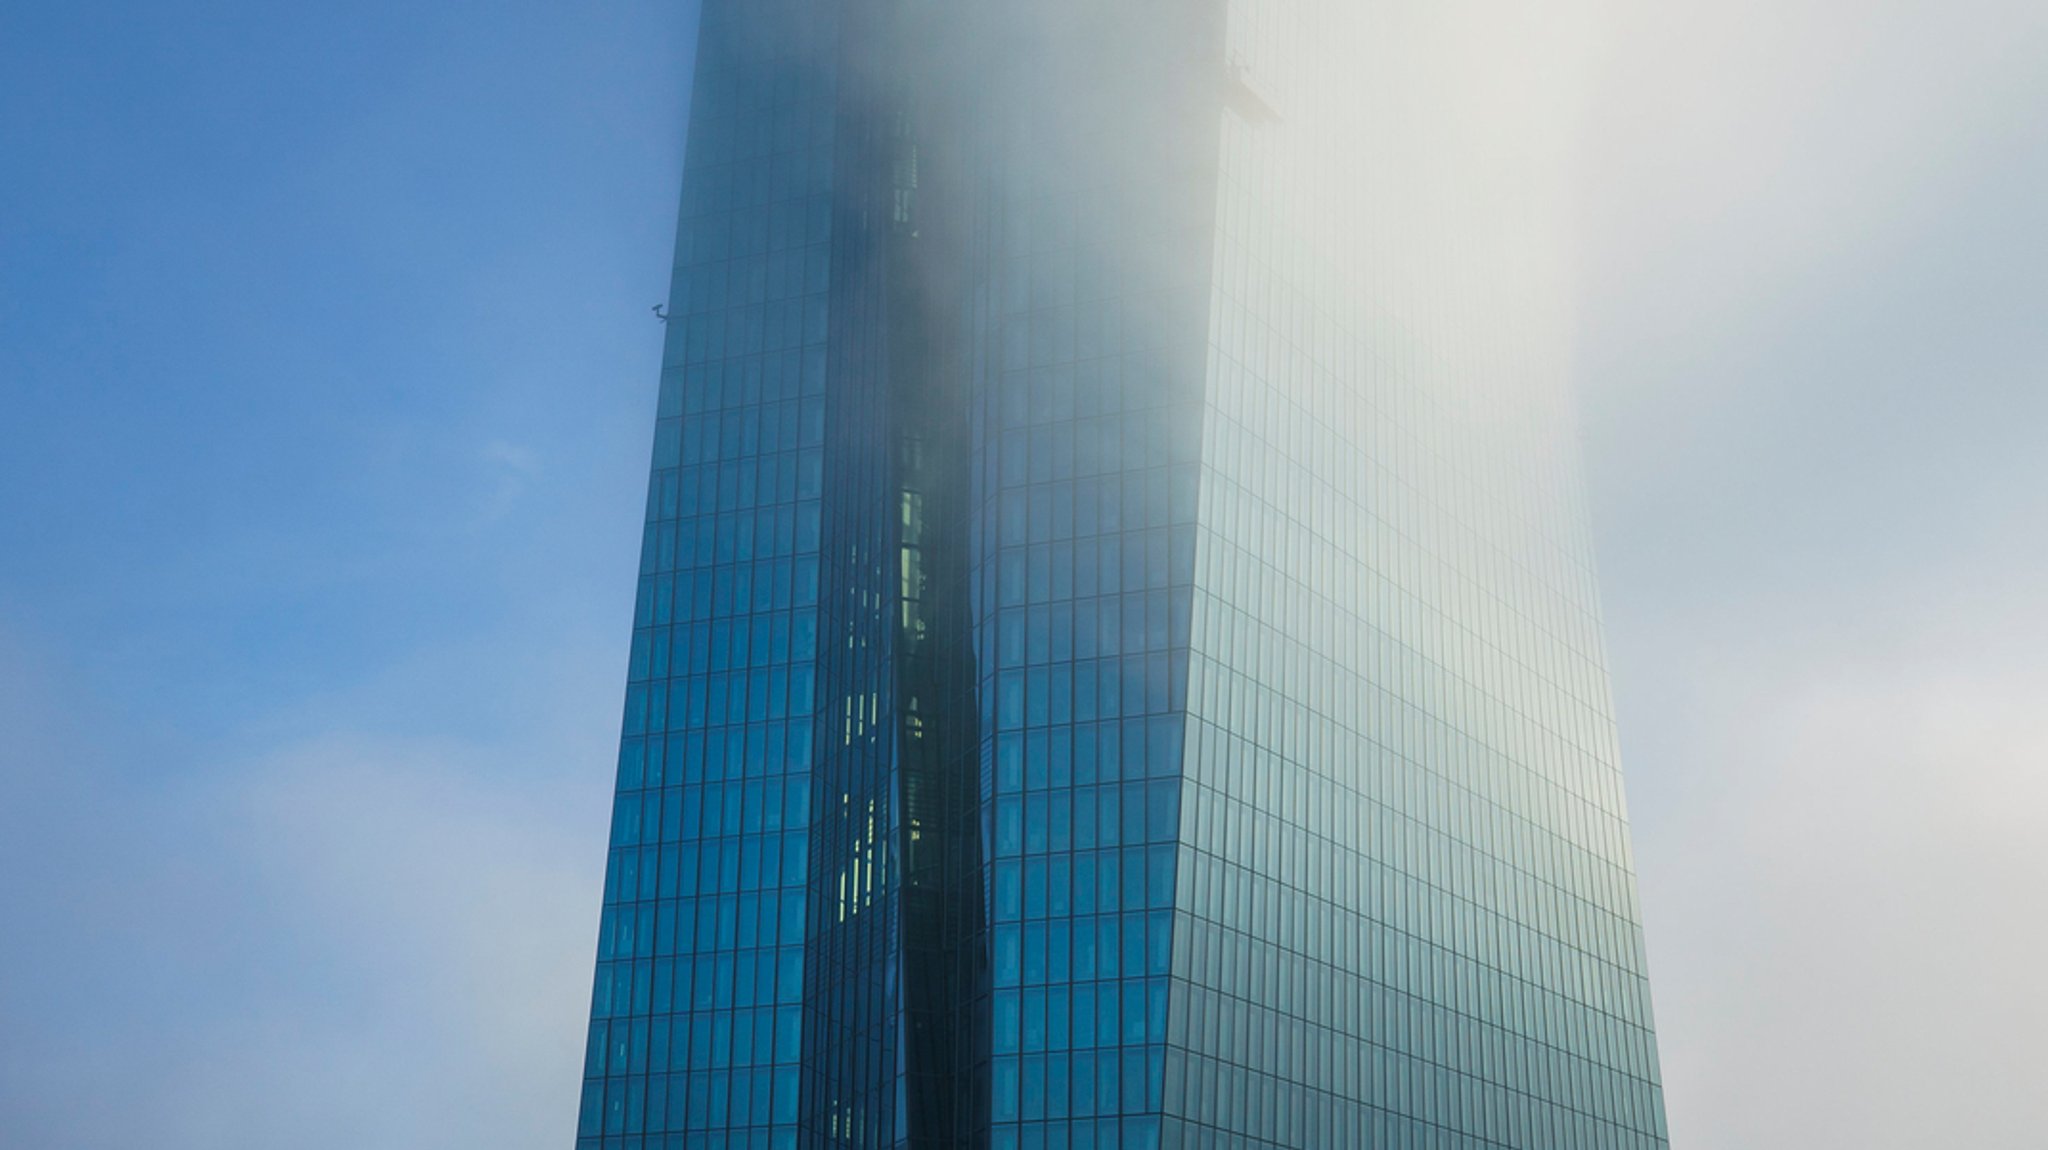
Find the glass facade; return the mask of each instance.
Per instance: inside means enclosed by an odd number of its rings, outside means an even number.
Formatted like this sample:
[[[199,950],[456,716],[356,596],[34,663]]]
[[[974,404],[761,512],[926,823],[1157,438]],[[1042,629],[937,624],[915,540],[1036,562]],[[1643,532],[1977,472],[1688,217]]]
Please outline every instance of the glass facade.
[[[826,361],[833,210],[833,3],[705,5],[660,393],[580,1127],[590,1144],[663,1146],[662,1134],[696,1145],[772,1150],[795,1147],[806,1027],[805,990],[819,704],[821,548],[827,415]]]
[[[1181,1146],[1642,1147],[1664,1145],[1661,1098],[1590,552],[1578,498],[1553,292],[1528,226],[1487,180],[1500,149],[1461,124],[1414,45],[1386,35],[1387,6],[1329,0],[1274,7],[1240,0],[1231,8],[1226,57],[1257,103],[1223,116],[1194,595],[1167,1108]]]
[[[803,1146],[1112,1150],[1334,1146],[1650,1148],[1666,1145],[1625,817],[1546,251],[1482,172],[1496,157],[1431,90],[1387,4],[1207,2],[706,0],[703,11],[578,1150],[767,1150]]]

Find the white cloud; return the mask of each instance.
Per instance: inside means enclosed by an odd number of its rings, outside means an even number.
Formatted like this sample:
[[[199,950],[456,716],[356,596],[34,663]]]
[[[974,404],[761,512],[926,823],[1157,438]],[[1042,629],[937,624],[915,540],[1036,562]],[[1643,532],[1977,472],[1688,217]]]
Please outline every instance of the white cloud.
[[[2031,1084],[2048,1081],[2048,1053],[2032,1038],[2047,1021],[2048,920],[2027,910],[2048,905],[2048,724],[2038,700],[2048,696],[2048,674],[1896,661],[1838,662],[1826,647],[1798,666],[1772,666],[1772,651],[1738,647],[1723,653],[1684,693],[1686,713],[1639,711],[1661,730],[1631,742],[1636,772],[1684,774],[1683,800],[1655,813],[1640,837],[1673,1127],[1679,1145],[1700,1147],[2022,1145],[2048,1120],[2048,1104]]]
[[[2028,0],[1725,0],[1719,3],[1627,4],[1610,0],[1606,25],[1606,72],[1593,104],[1585,201],[1593,291],[1605,307],[1621,311],[1649,338],[1712,342],[1718,326],[1782,306],[1786,297],[1849,271],[1880,274],[1887,241],[1928,213],[1954,209],[1955,183],[2038,114],[2048,90],[2048,8]],[[1668,290],[1642,293],[1645,278]]]
[[[35,688],[28,675],[0,676],[0,713],[48,716],[50,721],[12,726],[0,773],[0,810],[12,812],[0,850],[0,897],[13,938],[38,942],[0,951],[0,1127],[23,1144],[58,1150],[296,1146],[342,1150],[424,1147],[560,1147],[572,1138],[599,890],[607,776],[583,738],[525,725],[500,742],[381,736],[308,726],[298,738],[165,779],[160,763],[138,773],[119,734],[85,734],[62,716],[89,713],[86,701]]]
[[[483,526],[499,521],[510,515],[527,488],[528,483],[539,471],[539,457],[532,449],[503,440],[492,440],[479,452],[479,458],[491,488],[473,526]]]
[[[2048,1122],[2048,1058],[2034,1037],[2048,1021],[2048,789],[2048,680],[2038,653],[2048,645],[2048,464],[2041,455],[2048,237],[2037,206],[2048,193],[2048,6],[2004,0],[1615,5],[1606,82],[1588,143],[1587,441],[1674,1142],[1681,1150],[2033,1145]]]

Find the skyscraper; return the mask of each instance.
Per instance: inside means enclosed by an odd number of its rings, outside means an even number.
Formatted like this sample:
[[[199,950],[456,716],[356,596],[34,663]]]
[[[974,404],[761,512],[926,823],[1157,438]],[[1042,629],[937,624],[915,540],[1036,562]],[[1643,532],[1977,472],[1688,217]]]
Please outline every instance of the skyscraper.
[[[1622,791],[1571,430],[1556,125],[1566,114],[1523,86],[1487,4],[1356,0],[703,0],[578,1150],[784,1150],[798,1146],[1114,1150],[1209,1147],[1659,1147],[1667,1144]]]

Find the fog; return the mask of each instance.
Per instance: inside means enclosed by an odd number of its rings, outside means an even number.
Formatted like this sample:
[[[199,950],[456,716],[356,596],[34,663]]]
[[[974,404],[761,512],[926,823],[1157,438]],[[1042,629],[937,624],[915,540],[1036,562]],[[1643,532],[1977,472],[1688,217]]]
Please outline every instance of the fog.
[[[2039,1030],[2048,1002],[2036,972],[2048,958],[2048,747],[2041,723],[2048,472],[2038,445],[2048,421],[2048,217],[2048,10],[2025,3],[1801,3],[1611,7],[1606,19],[1583,171],[1581,384],[1587,452],[1675,1146],[2028,1145],[2048,1118]]]
[[[0,1142],[31,1147],[562,1147],[571,1138],[660,334],[645,309],[667,292],[694,5],[627,3],[566,17],[544,5],[356,5],[345,16],[230,3],[199,12],[119,3],[0,15],[0,475]],[[2048,677],[2039,654],[2048,640],[2048,385],[2048,8],[2022,0],[1373,4],[1427,49],[1357,81],[1432,93],[1427,118],[1512,179],[1484,184],[1530,205],[1527,261],[1555,291],[1530,323],[1577,399],[1674,1144],[1682,1149],[2032,1144],[2048,1122],[2048,987]],[[1247,59],[1248,82],[1286,115],[1291,80]],[[1298,20],[1304,6],[1239,3],[1237,19]]]

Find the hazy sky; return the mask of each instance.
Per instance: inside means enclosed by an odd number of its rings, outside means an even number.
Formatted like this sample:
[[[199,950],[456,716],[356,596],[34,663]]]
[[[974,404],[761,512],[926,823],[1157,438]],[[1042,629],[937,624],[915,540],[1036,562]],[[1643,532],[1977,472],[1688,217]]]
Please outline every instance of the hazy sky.
[[[342,7],[218,3],[0,5],[0,1145],[61,1150],[563,1148],[571,1136],[660,330],[646,309],[665,294],[690,46],[689,4],[359,3]],[[1589,0],[1596,37],[1581,190],[1585,434],[1674,1139],[1680,1150],[2036,1145],[2048,1121],[2048,518],[2048,4],[2015,0]]]

